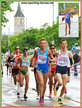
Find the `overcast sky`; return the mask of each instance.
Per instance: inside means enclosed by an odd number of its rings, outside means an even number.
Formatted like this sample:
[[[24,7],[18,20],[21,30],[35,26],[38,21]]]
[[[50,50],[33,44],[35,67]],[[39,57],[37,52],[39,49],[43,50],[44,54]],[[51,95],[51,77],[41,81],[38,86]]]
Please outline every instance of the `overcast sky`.
[[[23,4],[20,2],[21,9],[25,17],[25,28],[31,28],[29,27],[37,28],[38,28],[38,29],[42,27],[43,24],[48,23],[50,25],[52,25],[53,17],[53,3],[52,5],[49,1],[49,4],[42,4],[39,2],[35,4],[30,4],[26,3],[28,4]],[[10,34],[10,35],[14,33],[14,16],[17,10],[18,2],[13,2],[15,3],[11,4],[12,9],[14,9],[14,11],[12,12],[8,11],[6,12],[6,16],[9,20],[9,22],[5,24],[6,26],[7,27],[2,27],[2,34]],[[54,2],[54,22],[56,22],[58,14],[58,2]],[[27,22],[26,20],[27,18]]]

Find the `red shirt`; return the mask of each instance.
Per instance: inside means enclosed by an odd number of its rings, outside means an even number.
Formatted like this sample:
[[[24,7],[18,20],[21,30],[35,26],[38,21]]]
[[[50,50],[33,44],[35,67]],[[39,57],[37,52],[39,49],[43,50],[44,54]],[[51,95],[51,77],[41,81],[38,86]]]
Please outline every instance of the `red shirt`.
[[[21,53],[18,54],[20,55],[16,55],[15,53],[14,58],[15,61],[13,63],[13,69],[18,69],[18,66],[17,68],[16,64],[18,60],[21,55]]]

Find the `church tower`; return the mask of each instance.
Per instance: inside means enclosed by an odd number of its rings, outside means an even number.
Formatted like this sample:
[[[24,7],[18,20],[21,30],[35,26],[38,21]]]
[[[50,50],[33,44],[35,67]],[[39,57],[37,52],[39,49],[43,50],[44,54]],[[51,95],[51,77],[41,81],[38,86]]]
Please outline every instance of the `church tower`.
[[[14,34],[22,33],[23,31],[24,29],[25,31],[25,19],[23,14],[21,10],[20,3],[18,2],[17,12],[16,13],[14,17]]]

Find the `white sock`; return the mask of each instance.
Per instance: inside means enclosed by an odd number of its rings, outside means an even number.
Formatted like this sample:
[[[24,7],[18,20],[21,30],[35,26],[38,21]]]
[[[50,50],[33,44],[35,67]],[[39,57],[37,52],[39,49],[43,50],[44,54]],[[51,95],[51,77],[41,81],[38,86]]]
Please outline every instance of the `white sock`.
[[[17,93],[20,89],[20,85],[18,81],[17,84]]]

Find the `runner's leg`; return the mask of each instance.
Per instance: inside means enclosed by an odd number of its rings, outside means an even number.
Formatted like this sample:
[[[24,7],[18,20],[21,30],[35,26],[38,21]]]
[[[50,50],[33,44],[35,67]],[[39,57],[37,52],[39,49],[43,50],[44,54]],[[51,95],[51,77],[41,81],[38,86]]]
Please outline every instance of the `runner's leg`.
[[[44,84],[43,79],[43,75],[40,71],[36,70],[39,81],[40,87],[40,99],[43,95],[43,88]]]
[[[49,76],[49,72],[45,73],[43,76],[44,84],[43,95],[44,96],[46,89],[46,84]]]
[[[67,21],[65,21],[65,35],[67,35]]]
[[[24,76],[20,71],[19,76],[20,87],[23,87]]]
[[[54,74],[54,90],[57,82],[56,74],[56,71],[52,74]]]
[[[49,96],[53,95],[52,94],[52,90],[53,80],[53,76],[52,71],[50,75],[49,73],[49,83],[50,81],[49,89],[50,91]]]
[[[24,95],[26,95],[29,85],[29,73],[28,71],[25,75],[25,90]]]
[[[61,98],[65,92],[66,88],[67,80],[67,74],[63,74],[62,77],[63,83],[63,85],[60,96]]]
[[[69,29],[69,33],[70,35],[70,30],[71,26],[70,28],[71,22],[68,23]]]
[[[57,86],[55,88],[54,95],[56,95],[58,91],[60,85],[61,87],[63,83],[62,81],[62,77],[60,73],[56,73],[57,82],[58,82]]]

